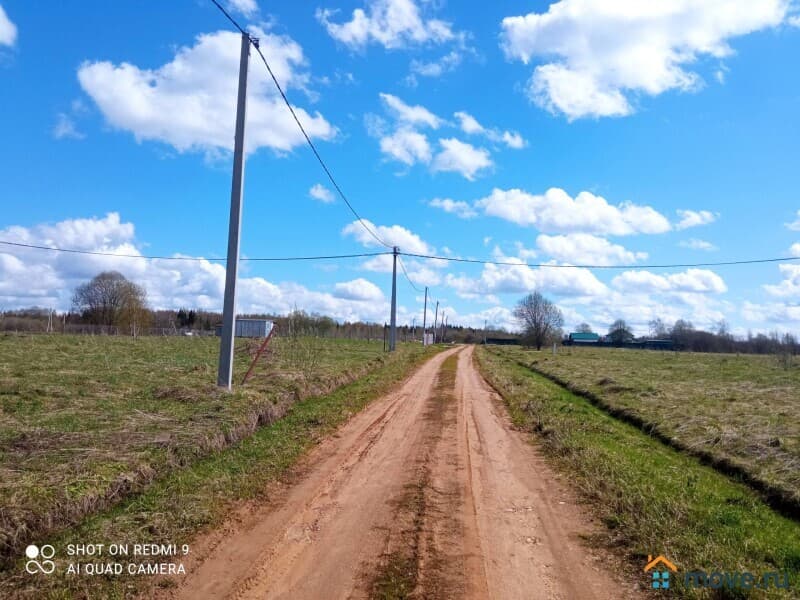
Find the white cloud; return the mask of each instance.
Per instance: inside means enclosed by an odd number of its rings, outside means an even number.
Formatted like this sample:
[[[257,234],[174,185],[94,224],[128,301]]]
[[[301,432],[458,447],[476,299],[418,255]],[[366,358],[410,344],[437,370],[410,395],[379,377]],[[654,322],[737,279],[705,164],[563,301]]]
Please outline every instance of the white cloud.
[[[129,63],[114,64],[107,61],[83,63],[78,70],[78,79],[83,89],[95,102],[111,126],[133,133],[137,140],[156,140],[171,145],[180,152],[201,151],[212,154],[232,149],[234,128],[240,44],[240,34],[221,31],[198,36],[194,45],[178,49],[173,60],[157,69],[143,69]],[[304,139],[264,69],[251,68],[249,75],[246,142],[249,153],[264,146],[279,151],[288,151],[304,143]],[[306,61],[301,47],[289,37],[254,30],[278,80],[288,89],[305,89],[310,77],[302,69]],[[312,115],[295,105],[297,115],[312,138],[331,139],[337,132],[318,112]]]
[[[477,120],[477,119],[468,113],[463,111],[454,112],[454,116],[458,119],[460,128],[467,134],[483,134],[486,130]]]
[[[539,249],[556,260],[573,264],[583,264],[605,266],[635,263],[638,260],[645,260],[649,255],[644,252],[635,252],[627,250],[621,245],[613,244],[606,239],[589,234],[581,233],[574,234],[550,236],[543,234],[538,236],[536,242]]]
[[[331,203],[334,201],[334,197],[331,191],[327,188],[321,184],[317,183],[309,189],[309,196],[324,203]]]
[[[495,188],[490,195],[476,202],[476,207],[483,209],[485,214],[498,217],[523,226],[533,226],[544,232],[578,232],[602,235],[627,235],[639,233],[654,234],[669,231],[671,226],[664,216],[651,207],[625,203],[615,206],[609,204],[604,198],[585,191],[581,192],[573,199],[561,188],[550,188],[542,195],[534,195],[519,189],[502,190]]]
[[[425,135],[409,128],[402,127],[393,133],[385,136],[380,139],[380,148],[382,153],[398,161],[410,166],[418,162],[429,163],[432,155],[431,148]]]
[[[719,217],[719,213],[713,213],[707,210],[693,211],[695,210],[682,210],[680,209],[676,211],[681,220],[675,225],[676,229],[681,230],[693,227],[705,225],[712,223]]]
[[[661,275],[646,271],[627,271],[615,277],[612,281],[612,285],[620,291],[635,293],[673,293],[706,294],[711,293],[720,294],[727,291],[727,287],[722,278],[711,270],[691,268],[683,272],[665,275]]]
[[[461,201],[457,201],[447,198],[435,198],[429,202],[429,206],[441,209],[448,213],[454,214],[463,219],[468,219],[477,216],[477,212],[467,202]]]
[[[428,44],[439,44],[453,40],[458,36],[452,29],[451,24],[437,19],[425,19],[420,13],[420,9],[413,0],[368,0],[366,11],[360,8],[354,10],[350,21],[335,23],[330,20],[338,11],[327,9],[317,9],[316,18],[324,26],[331,37],[353,49],[363,48],[370,43],[376,43],[388,49],[400,49],[410,46]]]
[[[710,251],[715,251],[719,249],[713,244],[707,241],[693,238],[688,240],[683,240],[679,242],[679,246],[686,248],[697,250]]]
[[[401,99],[393,95],[385,93],[379,93],[380,97],[398,121],[412,125],[420,125],[427,126],[436,129],[442,125],[443,121],[438,117],[426,108],[420,105],[411,106],[402,101]]]
[[[800,264],[787,263],[789,264],[779,264],[779,269],[784,278],[778,285],[764,285],[764,288],[770,295],[785,298],[793,298],[800,301]]]
[[[68,114],[61,112],[63,113],[58,113],[56,123],[52,131],[53,137],[56,139],[63,139],[67,138],[76,139],[84,139],[86,135],[79,131],[72,118]]]
[[[800,210],[798,210],[797,213],[797,217],[795,221],[788,223],[785,224],[787,228],[793,231],[800,231]]]
[[[778,303],[771,303],[761,304],[744,301],[742,308],[742,314],[746,320],[759,323],[770,323],[778,325],[796,327],[800,325],[800,304],[793,305],[789,305]]]
[[[538,290],[543,293],[564,296],[590,296],[601,295],[607,292],[606,286],[601,282],[588,269],[574,268],[552,268],[544,267],[532,268],[524,265],[522,260],[506,257],[503,262],[519,262],[520,266],[499,265],[489,264],[485,265],[478,279],[448,274],[445,279],[446,283],[460,293],[475,294],[523,294]]]
[[[228,5],[231,9],[239,12],[249,18],[258,13],[258,6],[256,0],[228,0]]]
[[[374,224],[368,220],[364,219],[364,224],[388,244],[392,246],[398,246],[402,251],[419,254],[435,254],[435,249],[422,240],[420,236],[399,225],[386,226]],[[354,221],[343,228],[342,235],[353,237],[364,246],[371,247],[378,245],[378,243],[359,221]]]
[[[796,243],[795,243],[790,247],[789,252],[791,256],[800,257],[800,242]]]
[[[0,305],[5,309],[27,307],[35,305],[63,310],[69,309],[74,288],[104,270],[117,270],[146,289],[150,306],[157,309],[175,309],[187,307],[221,311],[225,280],[224,264],[203,259],[192,261],[153,260],[107,256],[93,256],[19,248],[8,250],[0,245]],[[362,278],[333,285],[333,293],[315,291],[295,282],[271,282],[259,276],[240,276],[237,303],[239,312],[284,314],[296,308],[327,315],[344,320],[367,320],[382,323],[389,313],[389,304],[380,289],[374,283]],[[116,212],[102,218],[70,219],[53,224],[41,224],[30,228],[13,226],[0,230],[0,239],[23,243],[137,256],[141,255],[132,223],[122,221]]]
[[[461,63],[463,59],[462,53],[456,50],[452,50],[443,56],[433,61],[422,61],[415,59],[411,61],[410,66],[411,76],[406,80],[413,85],[417,84],[416,75],[433,78],[439,77],[445,73],[455,70]]]
[[[787,18],[787,24],[793,27],[800,27],[800,15],[794,15]]]
[[[1,4],[0,6],[0,46],[4,45],[7,46],[13,46],[16,42],[18,30],[16,26],[10,19]]]
[[[473,181],[479,172],[493,165],[489,152],[482,148],[478,148],[454,138],[439,139],[442,149],[435,157],[432,164],[432,171],[437,172],[457,172],[467,179]]]
[[[525,147],[527,143],[523,137],[519,133],[515,132],[504,131],[502,135],[502,141],[509,147],[515,149],[521,149]]]
[[[336,283],[334,287],[334,296],[345,299],[377,302],[381,302],[385,300],[383,292],[373,283],[363,278],[359,278],[351,281]]]
[[[699,74],[686,69],[704,55],[720,59],[733,54],[729,39],[780,24],[784,20],[789,4],[788,0],[725,0],[654,2],[591,0],[561,0],[551,4],[547,12],[508,17],[502,20],[502,47],[508,59],[517,59],[526,64],[537,58],[547,62],[536,67],[528,84],[528,94],[534,102],[546,109],[565,114],[570,120],[585,117],[624,116],[634,111],[629,96],[638,93],[654,96],[673,89],[689,91],[699,88],[703,82]]]
[[[458,121],[462,131],[470,135],[482,135],[491,141],[504,144],[510,148],[517,149],[523,148],[528,144],[518,132],[512,131],[502,131],[492,128],[486,128],[478,122],[476,118],[470,114],[464,111],[458,111],[453,114]]]

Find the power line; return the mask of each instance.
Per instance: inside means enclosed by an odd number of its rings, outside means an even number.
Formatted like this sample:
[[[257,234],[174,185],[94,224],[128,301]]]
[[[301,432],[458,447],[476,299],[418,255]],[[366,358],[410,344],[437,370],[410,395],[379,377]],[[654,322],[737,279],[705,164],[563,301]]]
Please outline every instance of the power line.
[[[0,244],[17,247],[74,254],[101,256],[120,258],[130,258],[152,260],[193,261],[226,262],[226,258],[213,258],[182,256],[170,256],[127,254],[120,254],[109,252],[94,251],[53,247],[0,240]],[[350,258],[362,258],[391,255],[391,252],[375,252],[371,253],[363,253],[332,255],[303,256],[287,257],[242,257],[239,261],[262,262],[269,262],[331,260]]]
[[[416,291],[420,293],[422,293],[422,289],[421,291],[414,283],[411,279],[407,271],[401,258],[398,255],[398,260],[400,263],[401,268],[405,276],[412,288]]]
[[[333,186],[346,205],[364,229],[380,244],[388,248],[393,247],[383,240],[364,220],[355,209],[339,185],[303,126],[290,102],[258,44],[216,0],[210,0],[242,34],[247,35],[251,43],[258,53],[279,93],[304,137],[308,145]]]
[[[556,268],[622,270],[656,269],[706,267],[739,265],[799,261],[800,257],[786,257],[729,261],[698,263],[615,265],[563,264],[533,263],[505,261],[497,261],[482,259],[473,259],[430,255],[402,252],[401,255],[417,258],[474,264],[527,267],[532,268]]]

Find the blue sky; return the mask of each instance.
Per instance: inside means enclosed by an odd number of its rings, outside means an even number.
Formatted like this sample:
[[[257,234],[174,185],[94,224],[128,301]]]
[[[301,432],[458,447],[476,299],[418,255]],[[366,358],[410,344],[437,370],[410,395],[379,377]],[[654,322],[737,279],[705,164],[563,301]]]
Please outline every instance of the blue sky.
[[[322,154],[352,202],[383,238],[409,252],[532,263],[630,265],[709,262],[800,255],[799,173],[800,105],[800,12],[787,0],[671,2],[455,2],[412,0],[260,4],[255,0],[228,0],[224,5],[255,35]],[[0,113],[4,114],[0,147],[0,240],[124,254],[211,257],[225,256],[239,39],[211,2],[192,0],[158,3],[89,1],[75,4],[0,0]],[[725,319],[735,331],[800,331],[800,262],[705,268],[590,270],[467,265],[405,258],[410,277],[447,311],[450,323],[513,325],[510,312],[516,300],[535,287],[560,304],[569,328],[584,320],[600,331],[621,316],[645,334],[650,318],[686,319],[703,328]],[[252,257],[351,253],[378,250],[337,197],[278,98],[257,55],[251,57],[242,253]],[[220,308],[224,269],[217,263],[76,256],[0,246],[0,309],[36,305],[67,309],[74,286],[105,268],[116,268],[146,287],[153,307]],[[244,263],[239,298],[240,310],[283,312],[295,307],[348,319],[388,320],[389,263],[381,258],[312,263]],[[398,283],[401,321],[421,320],[422,298],[402,277]]]

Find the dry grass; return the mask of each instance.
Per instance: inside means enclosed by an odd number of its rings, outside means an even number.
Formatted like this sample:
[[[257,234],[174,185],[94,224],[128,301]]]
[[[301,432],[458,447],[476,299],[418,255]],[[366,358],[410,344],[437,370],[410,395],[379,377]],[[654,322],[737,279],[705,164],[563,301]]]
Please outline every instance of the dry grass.
[[[774,512],[754,490],[664,443],[622,419],[616,418],[603,408],[509,358],[524,356],[528,363],[544,356],[509,349],[481,349],[476,354],[482,373],[503,396],[516,426],[533,433],[551,463],[567,475],[572,486],[607,527],[591,541],[606,545],[628,557],[632,573],[643,587],[651,585],[642,571],[647,556],[663,554],[678,565],[680,574],[697,570],[754,573],[778,572],[787,574],[792,585],[789,590],[699,589],[684,586],[679,576],[670,594],[697,599],[748,598],[800,598],[800,523]],[[619,383],[605,382],[602,386],[623,385],[620,377],[612,377]],[[567,360],[578,361],[583,356],[574,354]],[[612,378],[600,373],[596,380]],[[625,383],[632,388],[630,377]]]
[[[133,492],[140,491],[158,477],[251,435],[258,427],[276,421],[299,399],[326,393],[394,359],[382,352],[382,344],[343,340],[275,339],[269,356],[258,366],[248,384],[229,396],[215,387],[218,340],[214,338],[140,338],[76,336],[28,336],[0,335],[0,562],[6,562],[31,540],[82,520],[85,516],[113,505]],[[253,343],[236,344],[235,381],[240,381],[255,348]],[[412,347],[401,347],[397,355],[417,351]]]
[[[568,384],[570,388],[594,396],[620,415],[651,429],[664,439],[701,456],[706,455],[724,470],[743,473],[754,485],[776,492],[791,504],[800,505],[800,360],[788,365],[772,356],[734,355],[662,352],[604,348],[600,349],[580,348],[563,349],[555,356],[548,353],[505,348],[500,351],[506,356]]]

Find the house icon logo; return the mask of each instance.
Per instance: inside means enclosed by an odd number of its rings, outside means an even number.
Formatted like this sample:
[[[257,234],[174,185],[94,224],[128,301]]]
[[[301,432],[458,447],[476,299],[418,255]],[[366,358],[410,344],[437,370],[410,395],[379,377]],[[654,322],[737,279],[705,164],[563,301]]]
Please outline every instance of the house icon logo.
[[[670,589],[670,574],[677,572],[677,566],[662,555],[660,555],[654,558],[650,555],[648,555],[647,563],[644,568],[644,572],[650,572],[652,579],[652,589]]]

